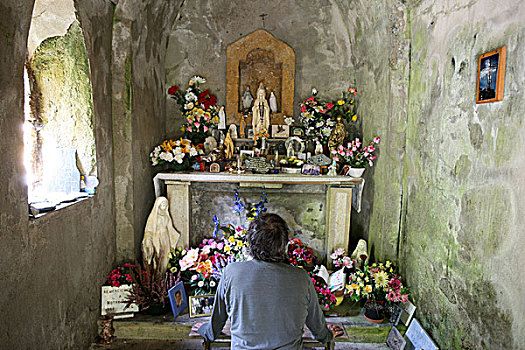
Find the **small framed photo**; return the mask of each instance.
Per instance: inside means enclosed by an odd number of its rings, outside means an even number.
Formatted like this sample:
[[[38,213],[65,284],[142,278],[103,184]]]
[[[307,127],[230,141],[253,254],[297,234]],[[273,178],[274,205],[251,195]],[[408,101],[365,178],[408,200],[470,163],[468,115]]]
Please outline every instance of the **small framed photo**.
[[[246,126],[246,138],[251,139],[255,138],[254,137],[253,127],[252,126],[248,126],[247,128]]]
[[[210,166],[210,172],[215,173],[219,173],[220,171],[220,166],[219,164],[214,162]]]
[[[289,136],[289,126],[287,125],[271,125],[272,137],[273,138],[288,138]]]
[[[173,314],[175,318],[186,308],[188,307],[188,304],[183,282],[181,281],[171,288],[169,289],[168,293],[172,309]]]
[[[391,308],[391,312],[390,321],[391,322],[393,326],[397,326],[399,323],[403,311],[399,306],[395,305],[394,304]]]
[[[212,312],[215,296],[214,294],[207,294],[209,295],[190,296],[189,299],[190,308],[189,309],[189,314],[191,318],[195,317],[199,317],[210,316]]]
[[[292,136],[303,136],[304,134],[303,129],[299,127],[295,127],[292,132]]]
[[[503,100],[506,57],[506,45],[496,50],[483,54],[479,56],[478,68],[477,91],[477,96],[476,103],[478,104],[499,101]]]

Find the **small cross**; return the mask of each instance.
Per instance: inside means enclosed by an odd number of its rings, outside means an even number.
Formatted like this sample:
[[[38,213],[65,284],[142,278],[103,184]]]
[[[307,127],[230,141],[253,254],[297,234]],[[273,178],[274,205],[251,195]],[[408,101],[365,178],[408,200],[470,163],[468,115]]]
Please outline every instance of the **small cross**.
[[[262,14],[258,16],[260,16],[262,20],[263,28],[265,27],[264,22],[266,16],[268,16],[268,14],[264,13]]]

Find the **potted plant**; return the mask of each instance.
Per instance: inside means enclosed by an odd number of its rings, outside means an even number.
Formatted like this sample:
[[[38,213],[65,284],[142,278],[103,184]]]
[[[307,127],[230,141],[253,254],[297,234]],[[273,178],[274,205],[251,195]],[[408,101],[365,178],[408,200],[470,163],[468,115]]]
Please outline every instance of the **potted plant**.
[[[157,315],[166,313],[168,310],[169,300],[166,283],[165,273],[159,271],[151,264],[144,264],[144,268],[140,264],[136,264],[136,268],[131,275],[133,283],[128,299],[128,304],[134,303],[138,305],[142,311],[152,315]],[[157,262],[156,267],[158,264],[158,257],[154,256],[154,258]]]
[[[366,166],[373,166],[376,156],[372,155],[376,150],[375,146],[380,143],[380,137],[375,137],[367,146],[357,138],[347,144],[347,148],[341,145],[336,149],[332,150],[332,152],[336,161],[341,161],[341,165],[349,165],[350,167],[348,174],[343,175],[349,175],[353,177],[361,177],[364,171]]]
[[[365,265],[363,269],[359,269],[350,275],[347,287],[347,293],[353,301],[366,300],[364,314],[365,318],[371,322],[377,323],[381,323],[385,316],[385,309],[387,305],[401,302],[404,303],[408,300],[408,289],[401,283],[401,276],[396,273],[396,269],[392,263],[388,260],[384,263],[373,263],[371,266]]]

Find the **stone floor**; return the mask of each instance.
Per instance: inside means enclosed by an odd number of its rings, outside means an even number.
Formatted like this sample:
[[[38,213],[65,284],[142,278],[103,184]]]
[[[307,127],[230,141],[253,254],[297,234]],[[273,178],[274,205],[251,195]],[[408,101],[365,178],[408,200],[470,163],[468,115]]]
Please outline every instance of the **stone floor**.
[[[115,339],[109,344],[92,344],[89,350],[140,350],[175,349],[202,349],[202,339],[189,337],[190,330],[196,322],[206,321],[210,318],[190,318],[187,313],[180,315],[175,319],[170,313],[158,316],[151,316],[137,313],[133,318],[114,320],[113,324]],[[381,324],[371,323],[364,318],[360,308],[344,303],[331,313],[326,315],[326,322],[340,324],[345,328],[345,337],[336,339],[335,349],[361,349],[365,350],[382,349],[390,349],[385,344],[391,325],[386,321]],[[400,326],[399,330],[404,333],[406,327]],[[215,347],[212,349],[230,349],[226,347]]]
[[[173,350],[177,349],[194,350],[198,350],[202,349],[202,340],[195,339],[167,340],[154,340],[136,339],[134,340],[116,340],[110,344],[93,344],[90,348],[90,350]],[[383,343],[336,343],[335,350],[386,350],[390,348]],[[212,349],[221,350],[229,350],[230,348],[223,347],[215,348]]]

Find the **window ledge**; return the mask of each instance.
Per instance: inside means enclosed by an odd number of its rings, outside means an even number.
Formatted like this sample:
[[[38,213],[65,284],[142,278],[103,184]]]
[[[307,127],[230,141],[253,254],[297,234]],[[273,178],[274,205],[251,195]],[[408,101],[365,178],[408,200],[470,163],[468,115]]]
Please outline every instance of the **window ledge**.
[[[57,204],[50,203],[46,204],[44,202],[34,203],[29,203],[29,218],[36,219],[52,213],[70,206],[88,199],[94,197],[94,193],[90,195],[87,195],[79,197],[66,201],[60,202]]]

